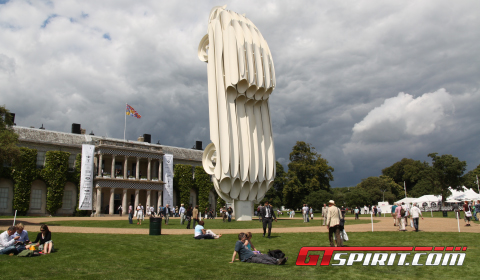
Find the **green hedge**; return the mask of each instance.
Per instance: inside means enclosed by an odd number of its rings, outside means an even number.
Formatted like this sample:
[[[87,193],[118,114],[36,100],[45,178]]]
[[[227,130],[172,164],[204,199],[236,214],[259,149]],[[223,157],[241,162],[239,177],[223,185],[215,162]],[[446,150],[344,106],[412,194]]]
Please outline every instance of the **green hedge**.
[[[209,196],[209,194],[213,187],[213,184],[211,180],[209,175],[205,172],[202,166],[196,166],[195,169],[195,184],[197,188],[198,192],[198,202],[199,208],[202,212],[203,213],[204,212],[206,208],[210,209]]]
[[[68,163],[70,153],[61,151],[47,151],[45,159],[45,166],[41,173],[42,177],[47,185],[47,198],[46,209],[50,214],[54,215],[58,209],[62,208],[64,189],[67,181]]]
[[[11,176],[14,182],[14,190],[13,209],[17,210],[19,215],[25,215],[29,208],[30,204],[30,198],[32,182],[39,177],[39,173],[36,168],[37,149],[30,149],[22,147],[20,150],[20,157],[14,161],[11,170]]]
[[[192,166],[190,165],[176,164],[174,167],[174,188],[179,191],[180,203],[183,203],[187,207],[188,207],[190,195],[190,190],[195,187],[192,171]]]

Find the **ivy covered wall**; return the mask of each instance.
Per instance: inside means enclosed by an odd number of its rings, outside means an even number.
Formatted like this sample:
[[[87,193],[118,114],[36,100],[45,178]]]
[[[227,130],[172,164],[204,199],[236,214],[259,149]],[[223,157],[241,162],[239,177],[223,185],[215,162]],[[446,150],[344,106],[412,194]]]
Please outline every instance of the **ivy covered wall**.
[[[81,154],[76,155],[76,162],[74,172],[68,172],[68,159],[71,153],[59,151],[48,151],[45,156],[45,167],[42,169],[37,169],[36,163],[37,159],[37,150],[21,147],[19,159],[14,160],[11,168],[2,168],[0,171],[0,178],[12,179],[14,183],[13,209],[18,211],[17,215],[25,215],[29,209],[30,205],[30,199],[32,183],[38,179],[44,181],[47,187],[47,197],[46,208],[47,212],[53,215],[62,207],[64,189],[67,182],[73,182],[77,187],[77,194],[79,194],[79,186],[81,163]]]
[[[181,203],[185,204],[185,207],[188,207],[190,195],[190,190],[195,187],[192,171],[192,166],[190,165],[176,164],[174,167],[174,187],[179,193],[180,203],[176,203],[181,205]]]
[[[198,193],[198,202],[199,208],[202,212],[206,210],[204,209],[210,208],[209,197],[210,192],[213,188],[213,183],[210,178],[210,177],[204,170],[202,166],[196,166],[195,169],[195,183],[197,187]]]

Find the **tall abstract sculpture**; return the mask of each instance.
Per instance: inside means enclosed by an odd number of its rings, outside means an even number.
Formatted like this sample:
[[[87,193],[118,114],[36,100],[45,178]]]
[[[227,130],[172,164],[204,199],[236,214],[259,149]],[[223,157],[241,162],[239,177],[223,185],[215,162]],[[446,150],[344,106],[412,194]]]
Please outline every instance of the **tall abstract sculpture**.
[[[268,189],[272,187],[275,174],[275,156],[268,100],[275,86],[275,75],[272,57],[269,47],[260,32],[250,20],[244,16],[228,10],[223,7],[213,7],[208,20],[208,34],[203,37],[198,48],[198,56],[200,60],[208,63],[208,94],[210,137],[212,142],[205,148],[202,161],[205,171],[212,176],[215,188],[219,196],[227,202],[233,202],[236,220],[251,220],[253,213],[253,203],[261,201]]]

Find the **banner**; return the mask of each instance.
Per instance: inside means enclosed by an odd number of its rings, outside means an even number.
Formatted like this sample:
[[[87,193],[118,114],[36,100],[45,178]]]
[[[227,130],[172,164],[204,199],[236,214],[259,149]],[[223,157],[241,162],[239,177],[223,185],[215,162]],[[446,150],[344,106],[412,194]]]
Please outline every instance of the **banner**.
[[[93,163],[95,147],[94,145],[83,144],[82,147],[81,175],[80,178],[80,189],[79,206],[79,210],[92,210],[93,185],[94,172],[94,161]]]
[[[169,154],[165,154],[163,157],[163,164],[164,176],[163,180],[165,183],[163,193],[163,206],[166,206],[166,204],[169,204],[169,208],[175,207],[173,205],[173,175],[174,177],[173,168],[173,155]]]

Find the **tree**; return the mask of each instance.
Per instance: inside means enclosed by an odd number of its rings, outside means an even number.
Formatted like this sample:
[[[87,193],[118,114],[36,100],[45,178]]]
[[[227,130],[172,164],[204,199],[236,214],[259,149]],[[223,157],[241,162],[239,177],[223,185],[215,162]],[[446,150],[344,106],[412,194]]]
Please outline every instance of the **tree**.
[[[423,188],[430,190],[433,195],[442,195],[442,204],[444,203],[447,197],[451,195],[451,193],[448,188],[450,187],[456,190],[462,190],[463,178],[462,176],[466,169],[466,161],[461,161],[457,158],[450,155],[437,156],[438,153],[432,153],[428,155],[432,160],[432,164],[431,166],[427,164],[425,169],[421,174],[423,178],[424,182],[422,182]]]
[[[372,205],[384,199],[390,203],[392,203],[396,200],[404,197],[403,186],[396,183],[393,179],[388,176],[382,175],[378,177],[369,177],[365,179],[355,187],[361,189],[367,193],[370,200],[368,204]]]
[[[307,195],[319,190],[330,191],[330,181],[334,180],[332,173],[335,169],[328,165],[328,161],[322,158],[321,155],[316,152],[314,147],[307,143],[298,140],[296,144],[293,148],[289,158],[291,162],[288,165],[289,170],[288,170],[285,183],[283,190],[283,201],[285,206],[292,209],[299,207],[305,199]]]
[[[402,160],[393,164],[393,165],[382,170],[382,174],[390,177],[398,184],[403,186],[404,182],[405,182],[407,193],[409,193],[413,188],[421,179],[420,174],[425,168],[424,164],[418,160],[416,161],[412,159],[403,158]]]
[[[324,203],[328,205],[328,201],[332,198],[332,193],[329,192],[324,190],[319,190],[315,192],[314,192],[307,196],[304,202],[314,209],[322,209]]]
[[[270,188],[265,195],[261,202],[262,206],[266,200],[267,201],[274,206],[279,207],[284,204],[283,203],[282,199],[283,193],[283,191],[286,179],[286,174],[287,174],[284,170],[283,166],[277,161],[276,164],[276,175],[274,181],[273,187]]]
[[[466,173],[463,177],[463,181],[465,186],[474,190],[478,192],[477,177],[477,175],[480,179],[480,166],[479,164],[476,168]]]
[[[13,121],[10,112],[4,106],[0,106],[0,168],[2,168],[4,162],[12,163],[11,161],[20,157],[20,150],[17,145],[18,139],[18,135],[14,131],[12,127],[13,125]]]

